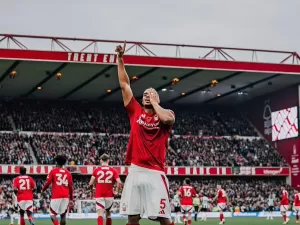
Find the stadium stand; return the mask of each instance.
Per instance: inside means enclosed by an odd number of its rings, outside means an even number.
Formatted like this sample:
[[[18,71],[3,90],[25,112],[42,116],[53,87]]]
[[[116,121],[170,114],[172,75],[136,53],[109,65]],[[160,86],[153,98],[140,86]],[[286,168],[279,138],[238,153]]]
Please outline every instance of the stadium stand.
[[[15,101],[3,103],[2,109],[4,108],[2,119],[0,126],[2,130],[12,130],[12,125],[10,125],[7,118],[11,116],[17,130],[24,131],[64,132],[95,132],[115,134],[118,133],[129,134],[129,122],[127,114],[122,105],[113,106],[96,103],[68,102],[54,101],[31,101]],[[189,109],[184,110],[175,108],[176,118],[176,123],[173,130],[174,134],[183,135],[223,136],[235,135],[246,136],[257,136],[256,132],[242,115],[224,112],[196,111]]]
[[[72,134],[55,135],[55,134],[32,135],[22,134],[5,134],[0,134],[0,141],[2,151],[0,152],[2,164],[31,164],[34,156],[39,164],[55,164],[53,160],[56,155],[63,153],[68,155],[68,165],[84,165],[99,164],[99,157],[104,153],[111,154],[111,165],[123,165],[128,139],[128,135]],[[223,137],[205,138],[189,136],[185,137],[178,137],[173,136],[170,140],[167,161],[167,165],[172,166],[286,166],[287,164],[279,154],[262,139],[238,139]],[[32,147],[34,155],[29,154]]]

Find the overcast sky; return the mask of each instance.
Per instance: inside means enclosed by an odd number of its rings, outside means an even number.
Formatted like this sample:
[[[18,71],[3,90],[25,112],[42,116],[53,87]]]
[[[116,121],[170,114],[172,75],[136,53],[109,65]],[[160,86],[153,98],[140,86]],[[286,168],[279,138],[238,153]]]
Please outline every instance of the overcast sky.
[[[300,51],[300,0],[180,0],[153,0],[149,1],[141,0],[51,0],[1,0],[0,15],[0,33],[29,34],[108,39],[148,41],[157,42],[169,42],[189,44],[224,46],[233,47],[257,48]]]

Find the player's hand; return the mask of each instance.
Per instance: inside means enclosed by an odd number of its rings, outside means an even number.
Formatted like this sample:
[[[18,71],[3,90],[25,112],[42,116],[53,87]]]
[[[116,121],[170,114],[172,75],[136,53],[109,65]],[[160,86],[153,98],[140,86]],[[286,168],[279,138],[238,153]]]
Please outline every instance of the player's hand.
[[[160,101],[159,100],[158,93],[157,95],[156,89],[155,91],[152,87],[149,91],[149,98],[151,105],[155,104],[159,104]]]
[[[117,54],[118,58],[122,58],[126,50],[126,41],[124,41],[123,48],[121,45],[117,46],[115,52],[117,52]]]

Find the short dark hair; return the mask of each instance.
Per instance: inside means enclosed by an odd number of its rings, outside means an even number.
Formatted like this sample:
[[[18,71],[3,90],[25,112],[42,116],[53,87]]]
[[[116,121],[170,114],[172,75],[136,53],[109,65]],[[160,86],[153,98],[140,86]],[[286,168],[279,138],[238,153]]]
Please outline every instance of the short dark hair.
[[[191,184],[191,180],[189,178],[185,178],[184,182],[186,183],[184,184],[190,185]]]
[[[20,170],[20,175],[26,175],[26,173],[27,169],[25,167],[21,167]]]
[[[109,155],[104,153],[105,154],[101,155],[100,160],[105,161],[103,162],[107,162],[110,158]]]
[[[55,158],[56,163],[60,166],[62,166],[66,164],[67,160],[67,158],[63,155],[57,155]]]

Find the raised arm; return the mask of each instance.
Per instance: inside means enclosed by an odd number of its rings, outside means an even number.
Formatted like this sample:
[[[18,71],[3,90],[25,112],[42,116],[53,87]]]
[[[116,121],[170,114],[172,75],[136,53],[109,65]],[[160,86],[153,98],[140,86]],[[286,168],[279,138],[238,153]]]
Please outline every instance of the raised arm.
[[[125,40],[123,47],[121,46],[120,45],[116,47],[117,56],[118,74],[119,83],[122,91],[124,106],[127,106],[133,96],[133,94],[130,85],[130,80],[128,75],[125,69],[124,60],[123,61],[123,56],[125,52],[126,46],[126,42]]]

